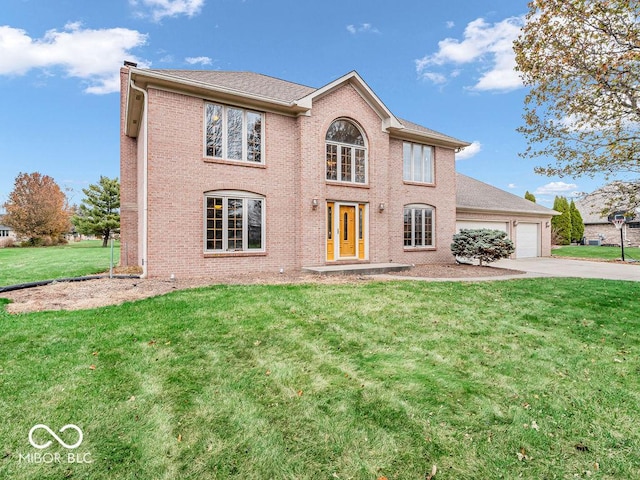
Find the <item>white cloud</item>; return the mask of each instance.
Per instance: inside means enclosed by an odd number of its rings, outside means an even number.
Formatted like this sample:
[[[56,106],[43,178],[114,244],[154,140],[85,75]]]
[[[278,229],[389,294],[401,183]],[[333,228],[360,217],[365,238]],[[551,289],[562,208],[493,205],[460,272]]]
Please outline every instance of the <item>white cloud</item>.
[[[572,183],[570,184],[564,182],[558,181],[560,182],[551,182],[540,187],[535,190],[534,194],[538,195],[556,195],[568,192],[573,192],[577,187],[577,185]]]
[[[481,142],[477,141],[473,141],[471,144],[458,153],[455,154],[455,160],[463,160],[468,159],[474,156],[480,152],[482,148]]]
[[[447,21],[446,24],[446,28],[450,29],[454,27],[455,25],[456,24],[452,21]]]
[[[357,26],[352,24],[345,26],[348,32],[354,35],[356,34],[369,33],[379,34],[380,32],[379,30],[368,23],[364,23]]]
[[[479,80],[470,89],[485,91],[491,90],[506,91],[522,87],[522,82],[515,69],[515,54],[512,47],[513,41],[517,38],[524,23],[524,17],[511,17],[491,25],[481,18],[476,19],[467,25],[463,34],[463,39],[447,38],[438,43],[438,51],[415,61],[418,74],[422,77],[431,80],[435,71],[445,69],[450,65],[460,66],[472,63],[479,75]]]
[[[202,65],[211,65],[213,60],[209,57],[204,56],[200,56],[198,57],[189,57],[185,58],[185,61],[190,64],[193,65],[197,64]]]
[[[138,16],[145,17],[150,17],[153,21],[158,22],[167,17],[174,17],[184,15],[191,17],[199,14],[206,0],[129,0],[131,5],[137,9]]]
[[[0,25],[0,75],[23,75],[33,69],[62,69],[67,76],[80,78],[88,82],[87,93],[102,94],[119,91],[119,68],[124,59],[144,63],[131,53],[131,50],[146,43],[147,36],[137,31],[123,28],[116,28],[95,30],[91,29],[83,29],[81,23],[68,23],[61,32],[55,29],[47,31],[42,39],[32,39],[25,30]]]
[[[513,183],[509,183],[508,186],[509,189],[516,189],[517,187],[517,185]]]

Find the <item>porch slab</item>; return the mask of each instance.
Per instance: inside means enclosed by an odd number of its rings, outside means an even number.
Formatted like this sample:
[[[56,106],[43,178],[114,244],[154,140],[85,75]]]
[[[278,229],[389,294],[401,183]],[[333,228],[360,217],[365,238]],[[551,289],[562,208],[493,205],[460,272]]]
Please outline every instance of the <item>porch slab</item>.
[[[376,263],[374,264],[351,264],[329,265],[313,267],[303,267],[302,271],[323,275],[347,275],[351,274],[364,275],[382,274],[390,272],[405,271],[414,267],[410,264],[388,263]]]

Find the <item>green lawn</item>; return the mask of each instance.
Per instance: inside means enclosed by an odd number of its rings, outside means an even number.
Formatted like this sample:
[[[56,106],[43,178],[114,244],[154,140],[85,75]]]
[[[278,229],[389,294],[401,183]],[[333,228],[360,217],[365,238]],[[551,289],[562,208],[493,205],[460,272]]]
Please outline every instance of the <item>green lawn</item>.
[[[594,259],[615,260],[621,258],[621,247],[590,246],[584,245],[586,246],[564,246],[552,249],[552,255],[555,256]],[[640,260],[640,249],[636,247],[625,247],[625,257],[627,260],[632,259]]]
[[[89,240],[91,241],[73,242],[66,245],[51,247],[12,248],[0,248],[0,286],[10,285],[35,281],[88,275],[108,271],[110,265],[111,251],[109,247],[103,249],[101,240]],[[114,264],[117,265],[119,261],[119,243],[115,243],[114,252]]]
[[[623,479],[640,478],[640,432],[637,419],[640,402],[640,283],[574,279],[524,279],[505,282],[382,282],[342,285],[219,286],[180,292],[120,306],[84,311],[10,315],[0,312],[0,415],[2,421],[0,478],[25,479],[373,479],[423,480],[435,464],[439,470],[434,479]],[[35,424],[46,424],[55,432],[68,423],[81,427],[85,437],[76,450],[65,450],[42,428],[33,435],[38,444],[53,440],[51,447],[40,451],[29,444],[28,433]],[[78,439],[74,431],[57,434],[70,445]],[[49,464],[28,461],[49,452]],[[70,457],[93,463],[68,463]]]

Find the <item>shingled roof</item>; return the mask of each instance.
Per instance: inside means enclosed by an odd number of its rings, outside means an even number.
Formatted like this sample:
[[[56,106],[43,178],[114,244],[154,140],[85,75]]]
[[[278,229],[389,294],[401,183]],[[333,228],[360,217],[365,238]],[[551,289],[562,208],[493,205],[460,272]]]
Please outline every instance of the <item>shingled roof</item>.
[[[199,83],[218,86],[244,93],[268,98],[281,102],[293,102],[312,93],[318,89],[251,72],[229,71],[172,70],[157,70],[151,69],[148,71],[174,77],[178,80],[186,80]]]
[[[303,85],[257,73],[245,71],[188,70],[156,69],[144,69],[144,71],[172,78],[179,82],[197,83],[203,86],[220,87],[226,90],[235,92],[239,95],[247,95],[260,97],[267,100],[292,104],[322,89]],[[420,135],[428,135],[441,140],[463,145],[468,144],[456,138],[436,131],[410,121],[397,118],[407,133],[414,132]]]
[[[502,213],[506,212],[530,215],[543,215],[547,216],[558,215],[555,211],[495,187],[459,173],[456,176],[457,193],[456,200],[456,207],[460,210],[469,210],[491,212],[498,212]]]

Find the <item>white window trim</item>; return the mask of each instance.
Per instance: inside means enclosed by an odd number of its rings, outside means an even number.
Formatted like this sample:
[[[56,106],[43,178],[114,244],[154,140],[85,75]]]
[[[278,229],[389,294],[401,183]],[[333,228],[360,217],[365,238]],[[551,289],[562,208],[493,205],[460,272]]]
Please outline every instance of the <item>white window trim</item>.
[[[332,141],[326,139],[326,131],[325,134],[325,148],[324,152],[325,180],[328,182],[335,182],[344,184],[363,185],[368,185],[369,164],[368,151],[368,143],[366,135],[357,123],[350,119],[341,117],[333,120],[330,125],[337,121],[342,120],[351,123],[360,133],[363,139],[364,145],[356,145]],[[327,166],[327,158],[326,145],[333,145],[337,146],[337,154],[336,179],[328,179],[327,176],[328,171]],[[351,148],[351,181],[341,180],[342,167],[341,162],[341,152],[342,148]],[[355,150],[364,150],[364,156],[365,167],[364,178],[364,182],[355,182],[356,170],[356,163]]]
[[[203,241],[204,253],[210,254],[215,253],[225,254],[226,253],[264,253],[266,250],[266,200],[264,196],[259,195],[244,191],[226,190],[222,191],[215,191],[205,192],[203,199]],[[223,222],[222,239],[223,249],[207,249],[207,198],[223,198],[222,206],[223,210],[222,218]],[[228,229],[226,224],[228,212],[228,203],[225,201],[230,198],[237,199],[242,199],[243,219],[242,233],[243,237],[243,245],[242,249],[228,249]],[[262,245],[260,249],[248,249],[248,227],[247,202],[250,200],[259,200],[262,202],[261,217],[261,235]]]
[[[403,144],[402,154],[403,152],[403,181],[428,185],[433,185],[435,182],[435,150],[434,146],[405,141]],[[428,148],[431,152],[430,159],[430,169],[431,177],[429,181],[415,179],[415,175],[413,157],[413,152],[416,147],[420,147],[422,151],[421,160],[421,164],[424,172],[425,159],[424,150]],[[410,158],[409,162],[410,168],[410,179],[404,177],[404,145],[410,145]]]
[[[208,159],[222,160],[252,165],[265,165],[265,114],[261,112],[244,108],[215,102],[206,101],[204,111],[204,123],[203,156]],[[207,155],[207,105],[216,105],[222,107],[221,127],[222,125],[222,157],[211,156]],[[228,126],[227,115],[228,109],[242,110],[242,150],[241,159],[236,159],[228,158]],[[247,113],[253,113],[261,116],[261,127],[260,136],[261,142],[260,153],[261,158],[259,162],[247,159],[248,150],[247,139]]]
[[[404,234],[403,237],[403,243],[404,249],[410,250],[429,249],[435,248],[436,244],[435,232],[436,228],[435,208],[433,206],[425,204],[408,204],[403,207],[403,233],[404,231],[404,213],[407,209],[411,210],[411,245],[404,245]],[[431,210],[431,237],[432,241],[431,244],[416,245],[415,238],[415,210]],[[422,219],[422,231],[426,233],[425,223],[427,218],[423,214]]]

